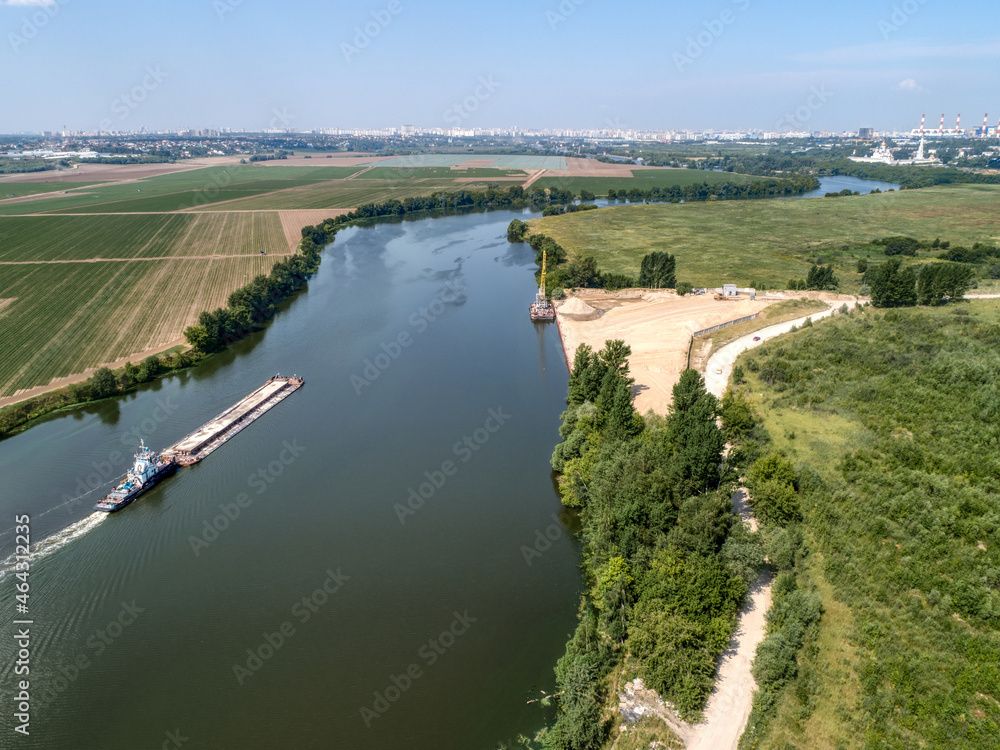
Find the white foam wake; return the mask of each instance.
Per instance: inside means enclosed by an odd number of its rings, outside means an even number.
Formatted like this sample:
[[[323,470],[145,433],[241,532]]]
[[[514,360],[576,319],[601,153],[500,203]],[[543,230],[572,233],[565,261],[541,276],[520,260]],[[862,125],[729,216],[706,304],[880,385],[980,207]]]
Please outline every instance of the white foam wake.
[[[109,514],[104,512],[96,512],[84,518],[32,545],[30,549],[30,561],[32,566],[39,560],[52,554],[93,530],[105,520]],[[9,572],[15,569],[17,554],[15,551],[0,563],[0,582],[4,579]]]

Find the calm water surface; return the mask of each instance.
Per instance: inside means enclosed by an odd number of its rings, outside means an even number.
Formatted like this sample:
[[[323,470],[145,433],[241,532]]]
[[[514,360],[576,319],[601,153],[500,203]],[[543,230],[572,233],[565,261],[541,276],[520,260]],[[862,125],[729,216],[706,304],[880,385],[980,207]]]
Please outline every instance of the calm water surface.
[[[30,578],[32,713],[29,739],[13,736],[10,706],[4,706],[4,746],[35,748],[155,748],[177,732],[196,748],[491,748],[537,729],[549,718],[542,707],[525,701],[554,686],[553,668],[573,627],[579,591],[578,548],[564,522],[548,464],[566,394],[566,367],[555,326],[537,327],[527,319],[534,266],[531,248],[505,242],[509,212],[416,221],[345,230],[326,252],[318,276],[265,331],[202,366],[125,398],[44,423],[0,444],[2,553],[11,553],[14,514],[30,513],[35,541],[76,524],[56,538],[58,549],[34,562]],[[182,470],[116,515],[92,517],[89,508],[107,487],[77,498],[91,486],[122,473],[137,435],[163,448],[249,392],[275,372],[304,374],[305,386],[198,466]],[[15,645],[6,637],[0,644],[0,680],[7,700],[14,685]],[[14,580],[10,572],[0,583],[4,634],[13,632]],[[522,547],[535,545],[543,552],[527,565]]]

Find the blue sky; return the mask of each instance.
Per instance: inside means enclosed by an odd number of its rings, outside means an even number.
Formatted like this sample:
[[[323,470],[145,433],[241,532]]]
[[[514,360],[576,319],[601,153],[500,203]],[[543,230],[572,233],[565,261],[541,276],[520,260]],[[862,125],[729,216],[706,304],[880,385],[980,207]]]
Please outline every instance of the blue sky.
[[[934,128],[943,112],[950,127],[960,111],[965,126],[979,126],[986,111],[993,127],[1000,118],[1000,4],[982,1],[946,3],[941,0],[843,0],[838,3],[798,3],[757,0],[711,0],[705,3],[586,0],[507,0],[503,2],[379,0],[373,2],[229,0],[0,0],[0,132],[67,129],[265,128],[374,127],[410,124],[426,127],[714,128],[811,129],[902,128],[918,125],[922,112]]]

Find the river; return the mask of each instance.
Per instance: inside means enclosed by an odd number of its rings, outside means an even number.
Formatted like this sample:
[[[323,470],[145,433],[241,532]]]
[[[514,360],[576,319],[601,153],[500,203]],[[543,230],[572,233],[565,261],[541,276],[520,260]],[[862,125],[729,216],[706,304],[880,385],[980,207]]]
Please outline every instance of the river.
[[[1,444],[3,529],[21,512],[31,515],[33,540],[42,539],[74,522],[95,518],[86,533],[33,563],[29,579],[31,731],[17,746],[52,749],[161,747],[174,731],[198,748],[491,748],[537,730],[550,718],[546,709],[526,701],[554,688],[553,667],[575,625],[581,585],[578,546],[563,522],[548,463],[564,404],[567,371],[555,326],[529,322],[534,252],[504,239],[511,211],[396,223],[341,231],[311,283],[266,329],[201,366],[119,400],[46,421]],[[136,437],[163,448],[278,373],[301,373],[307,384],[199,465],[180,471],[118,514],[90,516],[88,509],[106,489],[72,501],[65,493],[120,474]],[[16,647],[9,637],[0,642],[0,683],[11,698]],[[0,583],[4,633],[12,633],[15,580],[9,572]],[[11,737],[11,705],[4,705],[4,735]]]
[[[783,196],[783,198],[804,198],[823,197],[829,192],[839,192],[845,189],[858,192],[862,195],[866,195],[877,189],[883,192],[892,189],[898,191],[901,185],[882,181],[864,179],[848,176],[828,176],[818,178],[820,182],[820,188],[798,196]]]

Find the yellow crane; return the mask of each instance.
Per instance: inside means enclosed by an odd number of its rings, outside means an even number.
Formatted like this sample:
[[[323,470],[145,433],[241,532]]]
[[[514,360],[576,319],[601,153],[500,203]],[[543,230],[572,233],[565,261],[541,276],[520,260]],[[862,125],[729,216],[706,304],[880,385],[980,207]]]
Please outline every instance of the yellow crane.
[[[529,313],[532,320],[553,320],[555,317],[555,309],[549,302],[546,297],[545,284],[547,261],[547,253],[543,249],[543,258],[541,275],[539,289],[536,297],[536,301],[529,306]]]

